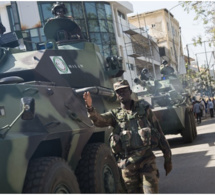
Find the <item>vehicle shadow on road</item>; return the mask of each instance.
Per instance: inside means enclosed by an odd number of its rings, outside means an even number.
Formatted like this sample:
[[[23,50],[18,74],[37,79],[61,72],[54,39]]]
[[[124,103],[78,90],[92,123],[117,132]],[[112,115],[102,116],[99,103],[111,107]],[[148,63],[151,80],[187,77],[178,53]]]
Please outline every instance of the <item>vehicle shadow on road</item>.
[[[183,139],[182,137],[170,138],[167,139],[169,143],[171,148],[184,147],[196,145],[203,144],[206,137],[207,137],[207,142],[204,142],[212,146],[215,146],[214,141],[215,143],[215,132],[207,132],[203,134],[198,134],[196,138],[194,139],[192,143],[185,143],[184,144]]]
[[[157,163],[160,173],[160,193],[182,194],[187,193],[185,194],[194,193],[192,194],[201,193],[215,193],[215,182],[214,178],[215,172],[215,132],[214,128],[215,120],[210,118],[207,120],[203,121],[201,125],[197,126],[198,135],[192,143],[184,143],[182,137],[179,135],[170,135],[166,136],[172,150],[172,154],[173,169],[171,173],[167,176],[165,176],[165,171],[163,167],[164,159],[161,152],[158,150],[155,151],[157,158]]]
[[[207,155],[207,151],[203,152],[196,152],[192,153],[182,154],[173,155],[173,169],[171,173],[166,177],[163,166],[163,157],[158,157],[157,162],[160,173],[160,193],[174,193],[172,194],[181,193],[215,193],[215,182],[214,178],[215,172],[215,167],[210,164],[211,161],[215,161],[213,160],[210,155]]]

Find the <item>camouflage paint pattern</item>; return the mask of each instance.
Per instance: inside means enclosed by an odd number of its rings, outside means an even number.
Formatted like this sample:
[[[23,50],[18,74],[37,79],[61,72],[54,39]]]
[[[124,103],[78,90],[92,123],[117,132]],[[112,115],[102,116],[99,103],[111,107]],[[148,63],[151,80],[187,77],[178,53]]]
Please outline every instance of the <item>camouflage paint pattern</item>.
[[[155,157],[152,157],[134,164],[130,164],[125,168],[127,169],[121,169],[123,178],[127,189],[127,193],[136,193],[153,194],[158,193],[159,174],[158,171],[155,160]],[[142,183],[142,185],[139,184]]]
[[[170,77],[165,80],[154,80],[156,81],[148,80],[148,81],[136,79],[136,84],[132,89],[134,93],[138,99],[143,99],[150,103],[152,107],[152,110],[155,114],[160,124],[164,134],[176,134],[183,133],[183,131],[186,131],[185,117],[185,113],[187,110],[191,116],[192,114],[192,105],[188,94],[183,87],[180,81],[177,77]],[[195,129],[195,124],[193,124],[192,128]]]
[[[0,65],[0,160],[0,193],[22,193],[23,186],[29,161],[35,158],[49,156],[58,156],[66,160],[71,166],[74,171],[81,156],[82,151],[87,143],[92,142],[92,138],[96,137],[97,142],[105,142],[107,143],[111,129],[94,127],[92,123],[87,116],[86,108],[82,97],[83,93],[77,93],[77,89],[89,90],[87,87],[93,87],[98,86],[107,90],[114,94],[112,88],[113,83],[116,79],[115,77],[116,71],[106,67],[107,64],[101,55],[98,46],[92,43],[82,41],[78,42],[63,42],[54,49],[25,52],[14,49],[8,49],[7,57]],[[34,99],[35,103],[35,113],[33,120],[23,120],[19,115],[22,109],[21,98],[30,97]],[[114,97],[106,97],[97,93],[93,94],[96,106],[100,112],[105,112],[119,104],[115,102]],[[18,84],[16,79],[9,84],[2,81],[15,76],[21,78],[25,81]]]
[[[122,176],[126,188],[128,193],[158,193],[158,170],[156,166],[155,157],[152,151],[153,148],[158,146],[161,150],[163,154],[165,161],[171,161],[171,152],[169,144],[164,135],[156,117],[149,107],[149,105],[146,101],[142,100],[137,102],[133,101],[131,112],[129,112],[122,108],[117,108],[109,111],[105,113],[100,114],[95,108],[88,110],[88,115],[93,122],[96,126],[103,127],[111,125],[114,129],[113,128],[113,133],[110,139],[113,152],[118,155],[119,161],[118,165],[122,172]],[[152,133],[153,130],[159,134],[159,137]],[[156,140],[155,146],[151,143]],[[144,135],[142,135],[144,130],[145,130]],[[150,129],[150,136],[148,135]]]

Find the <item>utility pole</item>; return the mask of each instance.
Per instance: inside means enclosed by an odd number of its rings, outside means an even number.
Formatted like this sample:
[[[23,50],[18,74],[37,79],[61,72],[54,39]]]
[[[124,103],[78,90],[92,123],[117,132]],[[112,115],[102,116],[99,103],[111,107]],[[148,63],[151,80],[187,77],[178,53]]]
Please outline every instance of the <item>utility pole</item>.
[[[187,51],[188,63],[188,68],[186,69],[189,69],[190,63],[189,51],[189,47],[188,44],[186,45]]]
[[[196,58],[197,68],[198,68],[198,72],[200,72],[199,64],[198,61],[197,54],[195,54]]]
[[[176,69],[177,67],[176,71],[178,72],[179,68],[179,64],[178,57],[180,58],[180,56],[177,57],[177,51],[176,53],[175,43],[173,29],[172,23],[170,19],[170,11],[176,7],[182,4],[184,2],[180,2],[182,3],[179,3],[168,10],[168,16],[170,28],[172,36],[172,40],[174,53],[176,62],[176,67],[177,65]],[[179,41],[179,46],[180,44],[180,39]],[[180,29],[179,30],[180,32]],[[180,51],[180,48],[179,49]]]
[[[208,71],[208,78],[210,86],[209,88],[210,90],[209,89],[210,95],[211,96],[212,96],[211,85],[210,71],[208,61],[206,47],[205,43],[204,41],[204,46],[206,59]]]

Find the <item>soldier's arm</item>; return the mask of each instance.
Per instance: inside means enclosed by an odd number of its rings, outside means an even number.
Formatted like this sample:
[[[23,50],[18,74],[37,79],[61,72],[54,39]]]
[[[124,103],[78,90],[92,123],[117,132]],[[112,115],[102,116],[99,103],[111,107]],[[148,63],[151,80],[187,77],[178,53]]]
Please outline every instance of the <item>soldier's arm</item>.
[[[88,113],[88,117],[93,121],[94,125],[99,127],[114,126],[115,124],[115,120],[111,112],[107,112],[103,114],[98,113],[94,107],[92,105],[92,99],[90,93],[91,92],[85,92],[83,95]]]
[[[148,108],[147,113],[148,120],[149,120],[153,127],[157,129],[159,131],[160,135],[159,145],[158,146],[162,151],[164,155],[165,161],[171,161],[172,153],[171,155],[171,150],[168,142],[165,137],[160,125],[155,115],[150,108]]]
[[[88,111],[88,116],[93,122],[95,126],[100,127],[114,126],[115,124],[115,119],[114,119],[112,114],[111,112],[107,112],[103,114],[98,113],[94,107],[89,108],[91,109],[87,109]]]

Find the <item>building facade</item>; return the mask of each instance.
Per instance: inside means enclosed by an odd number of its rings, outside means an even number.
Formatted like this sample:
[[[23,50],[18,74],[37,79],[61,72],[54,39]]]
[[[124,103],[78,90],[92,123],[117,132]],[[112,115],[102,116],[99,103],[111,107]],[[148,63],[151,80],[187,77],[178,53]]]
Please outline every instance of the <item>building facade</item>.
[[[145,30],[148,34],[157,39],[157,43],[159,47],[159,49],[160,55],[163,60],[167,60],[172,67],[174,68],[176,73],[182,74],[186,73],[184,60],[183,57],[183,52],[181,39],[180,28],[179,23],[170,12],[166,9],[159,9],[161,10],[157,10],[150,12],[148,12],[129,17],[128,19],[130,23],[139,28],[141,28]]]
[[[142,70],[144,69],[148,69],[151,74],[152,79],[155,79],[160,78],[160,68],[161,60],[159,52],[159,49],[155,39],[148,34],[140,28],[136,28],[136,27],[128,23],[126,25],[124,20],[124,26],[123,24],[122,30],[124,33],[125,39],[124,37],[125,43],[125,52],[128,58],[133,58],[134,61],[136,66],[137,74],[140,75]]]

